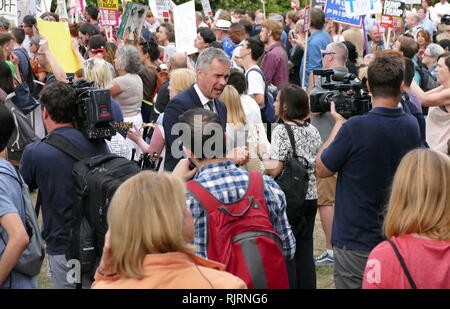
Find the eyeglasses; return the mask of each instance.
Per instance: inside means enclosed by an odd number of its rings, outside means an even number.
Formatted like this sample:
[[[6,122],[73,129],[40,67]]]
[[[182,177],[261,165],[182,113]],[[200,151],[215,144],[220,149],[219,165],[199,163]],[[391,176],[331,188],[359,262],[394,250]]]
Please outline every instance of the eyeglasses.
[[[337,52],[321,52],[322,56],[323,57],[327,55],[337,54],[335,53]]]

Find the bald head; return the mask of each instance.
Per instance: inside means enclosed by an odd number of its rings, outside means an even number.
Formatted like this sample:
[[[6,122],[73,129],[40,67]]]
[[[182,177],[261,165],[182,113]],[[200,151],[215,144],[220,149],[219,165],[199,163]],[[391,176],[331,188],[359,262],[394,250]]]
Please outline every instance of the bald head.
[[[185,53],[177,52],[175,52],[170,58],[169,63],[170,61],[170,70],[180,69],[183,68],[187,68],[187,57]]]
[[[327,47],[325,51],[327,53],[333,53],[335,54],[330,54],[330,56],[325,58],[324,56],[324,67],[328,68],[337,67],[345,67],[348,57],[348,50],[346,46],[342,43],[338,42],[334,42],[327,45]]]

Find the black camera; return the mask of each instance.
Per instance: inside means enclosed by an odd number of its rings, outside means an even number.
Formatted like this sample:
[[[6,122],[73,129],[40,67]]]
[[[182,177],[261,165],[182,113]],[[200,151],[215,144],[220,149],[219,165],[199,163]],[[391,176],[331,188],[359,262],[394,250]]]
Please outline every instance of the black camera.
[[[77,112],[75,121],[79,130],[83,132],[89,139],[109,139],[116,134],[116,130],[112,124],[113,116],[109,90],[93,87],[93,82],[82,79],[79,79],[71,82],[72,87],[76,90],[76,96]]]
[[[347,119],[356,115],[362,115],[368,113],[371,108],[371,99],[367,92],[363,91],[363,86],[361,82],[355,81],[356,75],[349,73],[336,72],[332,69],[326,70],[314,70],[314,75],[318,75],[326,78],[326,82],[322,82],[321,87],[327,91],[316,92],[316,93],[310,95],[310,100],[311,112],[316,113],[330,112],[330,103],[334,101],[337,112]]]
[[[447,14],[441,17],[441,23],[446,25],[450,25],[450,15],[448,14]]]

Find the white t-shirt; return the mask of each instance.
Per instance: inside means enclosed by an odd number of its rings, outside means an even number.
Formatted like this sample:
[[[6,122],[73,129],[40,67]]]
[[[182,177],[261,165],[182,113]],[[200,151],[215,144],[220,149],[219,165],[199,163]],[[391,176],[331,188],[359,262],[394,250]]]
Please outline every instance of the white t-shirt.
[[[259,106],[255,100],[253,98],[246,94],[242,94],[240,97],[242,106],[244,110],[248,124],[258,124],[262,123],[261,113],[260,110]]]
[[[265,84],[262,76],[259,72],[254,70],[250,72],[249,71],[253,68],[257,68],[261,71],[259,67],[255,65],[247,70],[246,71],[245,73],[248,85],[247,91],[247,95],[260,94],[264,95],[265,91]]]
[[[231,59],[231,67],[232,69],[236,69],[240,71],[242,73],[244,73],[244,69],[237,64],[234,59],[235,56],[240,57],[240,50],[242,46],[243,42],[240,43],[240,44],[236,46],[236,47],[233,51]]]
[[[443,4],[439,2],[440,3],[435,4],[434,8],[435,8],[436,13],[441,15],[442,16],[448,14],[450,14],[450,4],[447,2]]]

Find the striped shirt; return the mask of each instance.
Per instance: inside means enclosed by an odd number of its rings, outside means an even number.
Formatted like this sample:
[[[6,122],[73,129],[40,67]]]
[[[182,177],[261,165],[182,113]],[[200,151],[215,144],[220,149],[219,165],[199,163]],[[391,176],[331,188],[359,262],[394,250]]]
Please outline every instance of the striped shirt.
[[[224,203],[233,203],[241,199],[246,193],[249,182],[249,175],[247,171],[241,168],[236,167],[232,161],[223,161],[202,167],[192,179],[199,183],[217,199]],[[264,186],[264,193],[269,215],[275,231],[281,238],[283,246],[283,255],[290,260],[294,257],[296,246],[296,241],[288,221],[286,213],[286,202],[284,193],[276,183],[268,176],[264,176],[263,180]],[[196,254],[207,259],[207,243],[208,239],[207,216],[203,208],[191,192],[187,191],[187,205],[190,209],[194,219],[195,233],[193,243],[196,247]]]

